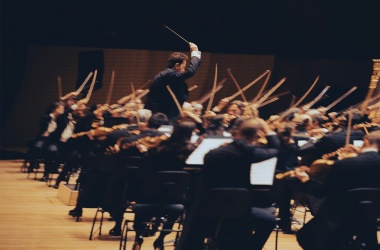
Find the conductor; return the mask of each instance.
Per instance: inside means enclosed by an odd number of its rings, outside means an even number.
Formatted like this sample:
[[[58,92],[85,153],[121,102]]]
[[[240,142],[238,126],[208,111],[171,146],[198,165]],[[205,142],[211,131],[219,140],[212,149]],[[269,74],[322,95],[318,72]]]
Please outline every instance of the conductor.
[[[181,107],[188,98],[189,91],[185,80],[193,76],[201,62],[201,53],[198,49],[197,45],[189,42],[191,54],[191,59],[189,64],[187,67],[187,62],[188,56],[180,52],[175,52],[170,55],[166,66],[168,67],[155,76],[150,87],[149,92],[145,106],[146,109],[150,109],[154,113],[160,112],[166,114],[170,120],[175,120],[179,115],[179,111],[173,99],[168,91],[166,86],[168,85],[174,93]]]

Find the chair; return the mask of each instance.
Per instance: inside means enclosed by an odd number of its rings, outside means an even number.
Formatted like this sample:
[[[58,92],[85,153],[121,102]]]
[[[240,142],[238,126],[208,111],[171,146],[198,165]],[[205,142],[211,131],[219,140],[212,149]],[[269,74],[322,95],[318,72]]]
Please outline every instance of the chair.
[[[108,211],[107,207],[112,206],[114,202],[122,202],[124,205],[125,212],[130,212],[127,210],[130,205],[130,200],[125,200],[127,192],[134,187],[135,181],[137,178],[142,162],[142,157],[128,157],[123,165],[118,164],[113,168],[112,175],[111,179],[107,188],[106,196],[103,202],[103,205],[97,208],[93,221],[90,233],[89,240],[93,240],[92,239],[96,231],[99,231],[99,237],[102,233],[102,228],[104,216],[104,213]],[[94,230],[96,222],[98,221],[98,214],[100,214],[100,224],[98,229]]]
[[[205,244],[205,249],[217,249],[218,245],[218,241],[219,233],[224,221],[227,219],[235,219],[239,217],[243,217],[249,213],[251,202],[251,194],[248,189],[238,188],[214,188],[206,191],[204,198],[202,200],[202,207],[199,211],[199,216],[201,217],[215,219],[216,221],[216,226],[214,231],[211,236],[206,239]]]
[[[142,215],[147,218],[158,217],[162,217],[166,215],[182,214],[185,208],[183,204],[184,200],[183,201],[190,179],[190,174],[184,171],[160,171],[148,174],[143,178],[140,193],[141,194],[135,204],[131,206],[132,211],[137,215]],[[135,231],[136,228],[132,229],[128,226],[131,223],[136,221],[129,220],[125,220],[122,231],[122,235],[120,241],[119,249],[126,249],[128,232],[131,231]],[[182,229],[158,229],[159,232],[177,232],[176,238],[177,240]],[[149,223],[142,220],[142,224]],[[175,239],[174,246],[176,243]]]
[[[350,228],[350,236],[352,240],[348,243],[352,249],[378,249],[377,230],[377,220],[380,214],[380,188],[356,188],[348,191],[346,195],[346,213],[345,228]]]

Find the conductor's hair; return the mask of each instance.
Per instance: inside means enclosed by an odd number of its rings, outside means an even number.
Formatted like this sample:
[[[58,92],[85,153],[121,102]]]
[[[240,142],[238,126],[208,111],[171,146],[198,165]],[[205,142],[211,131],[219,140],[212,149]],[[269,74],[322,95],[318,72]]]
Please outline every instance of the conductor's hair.
[[[176,64],[177,63],[182,64],[184,60],[187,60],[188,58],[188,56],[187,55],[180,52],[173,52],[169,57],[167,64],[167,68],[168,68],[172,69]]]

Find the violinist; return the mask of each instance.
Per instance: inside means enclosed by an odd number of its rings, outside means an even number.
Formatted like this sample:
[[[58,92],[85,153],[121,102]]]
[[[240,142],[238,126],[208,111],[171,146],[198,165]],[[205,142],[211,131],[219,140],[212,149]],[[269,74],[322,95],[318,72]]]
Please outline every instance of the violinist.
[[[299,149],[299,156],[302,156],[301,165],[311,166],[309,165],[316,160],[321,158],[324,154],[328,153],[333,152],[342,147],[346,144],[346,136],[347,132],[348,120],[348,115],[347,113],[345,120],[341,122],[338,130],[334,132],[326,134],[319,139],[314,140],[310,140]],[[355,140],[362,140],[364,134],[360,131],[350,130],[350,144]],[[353,110],[352,115],[352,126],[356,124],[360,123],[362,118],[359,110]]]
[[[355,151],[358,153],[357,157],[349,158],[335,161],[331,169],[323,183],[317,182],[304,171],[296,170],[295,175],[303,184],[301,189],[305,192],[310,193],[318,197],[326,197],[318,212],[313,219],[303,226],[301,230],[297,233],[297,240],[303,249],[341,249],[342,244],[347,237],[344,232],[351,231],[342,228],[344,222],[347,218],[345,213],[344,200],[345,194],[349,189],[370,187],[375,188],[380,188],[380,156],[379,152],[380,148],[380,131],[374,131],[363,137],[364,142],[361,148],[357,150],[354,146],[349,146],[349,151]],[[377,239],[370,245],[365,246],[369,249],[377,249]],[[371,235],[372,238],[376,239],[376,235]]]
[[[79,101],[76,106],[74,110],[72,108],[67,116],[67,124],[65,128],[62,133],[59,143],[57,143],[58,157],[60,163],[63,163],[63,165],[55,183],[54,188],[58,189],[60,182],[64,180],[68,181],[71,172],[78,170],[81,165],[84,170],[85,164],[81,163],[80,159],[87,160],[92,149],[96,143],[92,141],[87,137],[81,137],[76,139],[72,138],[72,135],[80,132],[87,131],[92,128],[92,123],[95,117],[86,105],[86,104]]]
[[[162,140],[158,140],[155,146],[150,148],[142,155],[144,164],[140,168],[140,176],[141,178],[153,171],[174,171],[178,170],[182,171],[185,164],[186,159],[195,148],[195,147],[190,141],[191,136],[195,128],[194,122],[184,121],[178,123],[174,128],[172,135],[168,139]],[[152,218],[146,216],[145,214],[135,214],[134,230],[136,231],[135,244],[142,245],[142,234],[144,231],[145,226],[144,222],[148,221]],[[120,207],[114,207],[114,209],[110,211],[115,221],[115,226],[109,233],[110,235],[117,236],[121,234],[121,225],[123,217],[124,208]],[[178,218],[179,214],[174,214],[172,215],[168,215],[167,219],[164,224],[164,229],[171,229],[176,219]],[[167,232],[162,232],[154,244],[162,245],[164,237],[169,233]],[[131,148],[120,151],[119,155],[122,154],[133,153]],[[158,118],[164,114],[157,113],[152,116],[152,123],[157,118]],[[139,195],[132,194],[137,200],[139,199]],[[158,218],[164,215],[157,215]],[[121,204],[122,202],[117,203]]]
[[[39,159],[43,159],[48,157],[50,148],[49,146],[52,140],[51,134],[58,129],[60,130],[65,125],[61,123],[64,121],[58,118],[64,114],[64,103],[60,101],[53,103],[48,109],[45,114],[41,117],[39,125],[40,126],[39,131],[36,137],[29,142],[28,153],[27,153],[30,163],[28,168],[28,172],[33,172],[33,169],[39,168],[38,161]]]
[[[231,187],[246,188],[250,188],[249,173],[251,164],[257,162],[277,156],[279,141],[274,131],[271,131],[266,122],[261,119],[248,119],[240,123],[235,135],[234,141],[211,151],[205,155],[201,176],[199,190],[194,203],[189,210],[181,237],[177,246],[178,249],[185,250],[201,249],[204,244],[204,239],[210,229],[215,227],[215,223],[212,219],[204,218],[198,214],[203,209],[202,204],[202,197],[207,189],[212,188],[227,188]],[[252,205],[250,215],[241,220],[228,220],[221,226],[220,233],[219,244],[225,249],[262,249],[276,223],[275,217],[270,207],[257,207],[256,203]],[[257,146],[252,143],[258,138],[257,131],[262,131],[266,135],[268,142],[267,147]],[[252,225],[255,229],[255,234],[252,236]],[[240,165],[235,163],[240,161]]]

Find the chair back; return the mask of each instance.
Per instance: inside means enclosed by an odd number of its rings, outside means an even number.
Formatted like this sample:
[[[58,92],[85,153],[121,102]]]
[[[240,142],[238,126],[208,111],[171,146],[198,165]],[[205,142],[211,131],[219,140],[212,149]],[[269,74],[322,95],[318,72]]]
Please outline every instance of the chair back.
[[[377,220],[380,214],[380,188],[358,188],[347,191],[345,199],[347,212],[346,219],[343,227],[348,233],[347,237],[351,237],[355,240],[348,243],[349,245],[360,246],[360,249],[378,249],[377,230]]]
[[[154,203],[160,203],[164,204],[177,202],[182,203],[185,195],[187,191],[190,179],[190,174],[184,171],[160,171],[158,172],[154,172],[149,174],[143,178],[142,186],[141,187],[139,200],[141,204],[141,202],[153,204]]]
[[[348,191],[346,195],[346,207],[349,213],[348,215],[356,220],[365,220],[372,219],[376,220],[380,213],[380,188],[359,188],[353,189]]]

